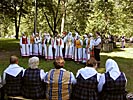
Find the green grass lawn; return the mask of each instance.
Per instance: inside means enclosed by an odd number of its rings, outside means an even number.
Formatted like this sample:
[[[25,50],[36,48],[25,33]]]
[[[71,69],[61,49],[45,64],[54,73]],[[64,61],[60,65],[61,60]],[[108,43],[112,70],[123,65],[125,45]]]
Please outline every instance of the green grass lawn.
[[[127,91],[129,92],[133,92],[133,48],[125,48],[123,49],[117,48],[112,51],[114,52],[101,52],[101,68],[97,68],[98,72],[103,73],[105,70],[105,63],[108,58],[112,58],[112,59],[116,60],[119,66],[121,71],[123,71],[126,75],[128,80],[127,87]],[[28,66],[28,59],[30,58],[23,58],[20,56],[19,45],[19,40],[9,39],[0,39],[0,74],[2,74],[4,69],[9,65],[9,59],[11,55],[17,55],[19,58],[19,65],[24,67],[25,68],[29,67]],[[77,70],[85,66],[81,64],[76,64],[75,62],[71,61],[66,61],[65,65],[65,69],[66,69],[73,72],[75,75],[77,71]],[[42,58],[40,59],[40,63],[39,67],[43,69],[44,69],[45,72],[49,71],[50,69],[54,67],[53,64],[53,60],[51,61],[46,61]],[[131,43],[129,47],[132,47],[133,43],[132,45]]]

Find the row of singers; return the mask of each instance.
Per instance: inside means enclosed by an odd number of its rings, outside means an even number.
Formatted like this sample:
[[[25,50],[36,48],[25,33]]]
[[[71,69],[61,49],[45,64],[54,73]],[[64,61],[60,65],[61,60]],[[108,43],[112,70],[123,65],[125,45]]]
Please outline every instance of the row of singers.
[[[66,36],[62,37],[58,33],[57,37],[51,37],[49,33],[45,34],[43,38],[37,33],[35,35],[31,35],[29,38],[23,33],[22,32],[22,37],[20,39],[20,44],[21,56],[44,56],[46,60],[47,59],[50,60],[55,58],[60,57],[68,59],[73,59],[74,61],[81,62],[85,63],[89,58],[90,60],[90,56],[94,56],[93,55],[94,46],[96,46],[100,45],[101,41],[101,38],[99,37],[95,39],[94,39],[92,34],[89,35],[89,38],[87,35],[83,35],[83,39],[81,39],[81,36],[77,33],[76,32],[74,37],[73,37],[71,32],[68,32],[68,34]],[[63,53],[64,50],[64,55]]]

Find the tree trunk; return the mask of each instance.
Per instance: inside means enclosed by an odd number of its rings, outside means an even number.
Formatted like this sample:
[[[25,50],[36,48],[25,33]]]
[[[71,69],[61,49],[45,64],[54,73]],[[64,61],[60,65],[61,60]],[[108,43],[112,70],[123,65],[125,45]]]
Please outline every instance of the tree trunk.
[[[20,11],[18,21],[17,18],[17,13],[16,4],[14,8],[15,10],[15,26],[16,36],[15,36],[17,40],[19,36],[19,31],[21,19],[22,11],[23,4],[23,0],[22,0],[20,8]]]
[[[61,35],[64,30],[65,17],[66,9],[66,1],[64,0],[62,2],[62,16],[61,29]]]
[[[64,30],[64,26],[65,18],[64,19],[65,15],[64,13],[63,15],[61,25],[61,35]]]

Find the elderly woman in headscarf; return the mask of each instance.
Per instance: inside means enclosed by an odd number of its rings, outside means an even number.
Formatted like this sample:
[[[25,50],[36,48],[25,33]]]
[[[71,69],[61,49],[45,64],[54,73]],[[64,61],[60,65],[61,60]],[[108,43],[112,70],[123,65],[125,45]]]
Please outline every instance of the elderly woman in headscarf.
[[[45,74],[44,70],[38,68],[39,62],[39,58],[37,57],[33,57],[29,59],[29,68],[25,70],[23,78],[22,93],[25,98],[32,99],[44,99],[45,97],[45,89],[44,80]]]
[[[122,72],[120,72],[119,68],[116,62],[112,59],[108,59],[106,62],[105,67],[106,65],[106,73],[102,74],[102,75],[99,82],[98,87],[98,91],[101,92],[101,96],[100,94],[101,100],[126,100],[126,91],[125,91],[127,80],[125,74]]]

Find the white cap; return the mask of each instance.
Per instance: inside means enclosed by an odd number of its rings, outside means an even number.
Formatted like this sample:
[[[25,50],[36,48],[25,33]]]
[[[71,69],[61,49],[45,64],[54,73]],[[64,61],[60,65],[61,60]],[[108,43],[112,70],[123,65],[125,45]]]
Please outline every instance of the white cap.
[[[76,31],[75,33],[76,37],[78,34]]]
[[[91,36],[93,36],[93,34],[91,33],[88,34]]]
[[[39,33],[36,33],[37,36]]]
[[[87,38],[87,35],[83,35],[83,37]]]
[[[26,33],[22,32],[23,35]]]

